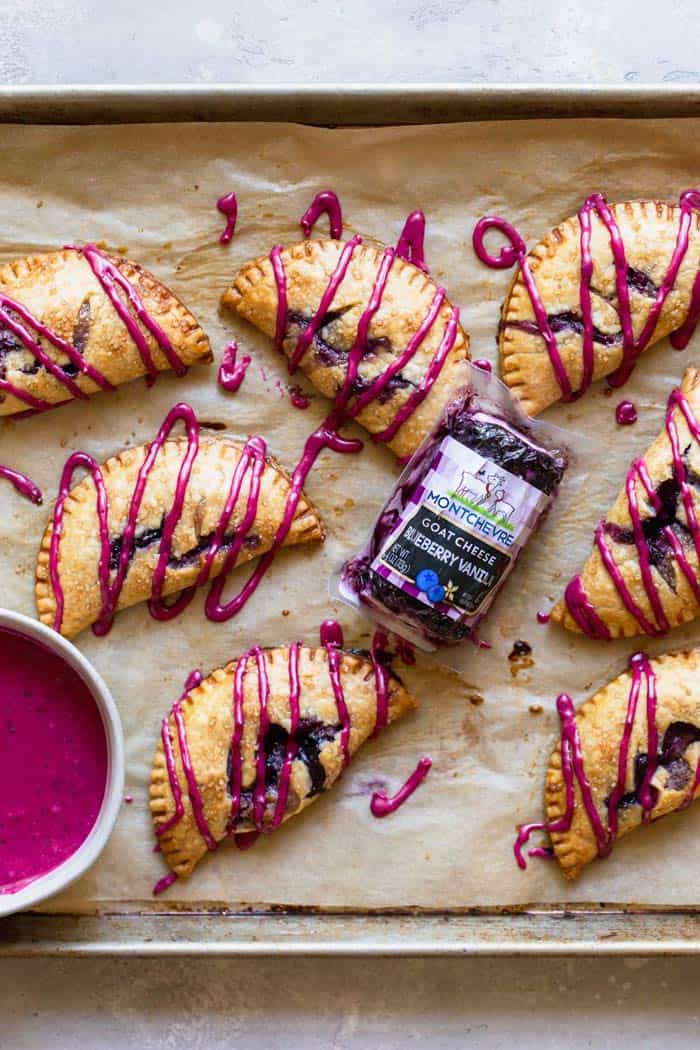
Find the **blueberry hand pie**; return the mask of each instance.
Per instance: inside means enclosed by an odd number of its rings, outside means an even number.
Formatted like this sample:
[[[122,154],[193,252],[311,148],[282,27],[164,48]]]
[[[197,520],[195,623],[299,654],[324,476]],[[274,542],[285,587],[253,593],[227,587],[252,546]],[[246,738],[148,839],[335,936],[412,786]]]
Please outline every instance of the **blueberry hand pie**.
[[[32,256],[0,267],[0,416],[45,410],[73,398],[83,398],[145,375],[154,378],[161,370],[172,369],[182,375],[188,365],[211,361],[210,342],[194,317],[160,281],[132,261],[105,254],[93,245]]]
[[[244,446],[224,437],[201,437],[189,405],[174,408],[152,444],[124,450],[101,466],[85,453],[77,452],[67,462],[54,512],[43,537],[37,565],[36,598],[40,620],[71,638],[92,623],[96,634],[106,633],[116,612],[149,598],[152,616],[167,620],[186,607],[195,588],[214,580],[206,605],[207,616],[217,621],[222,587],[229,572],[242,563],[262,555],[269,559],[277,546],[323,540],[324,532],[317,514],[302,492],[295,503],[289,503],[290,483],[286,474],[267,456],[262,438],[251,438]],[[166,439],[175,420],[185,420],[188,435]],[[86,467],[89,476],[71,486],[73,471]],[[281,540],[278,531],[286,516],[288,526]],[[179,596],[168,605],[163,599],[174,594]]]
[[[547,831],[563,875],[574,879],[589,861],[609,854],[617,839],[639,827],[690,805],[700,790],[700,652],[693,650],[650,659],[640,652],[631,657],[629,670],[617,677],[575,711],[570,697],[562,693],[557,702],[562,732],[550,760],[545,787],[545,822],[521,827],[514,851],[520,867],[525,867],[523,848],[533,832]],[[538,847],[530,855],[544,853]]]
[[[256,647],[186,691],[163,722],[160,741],[155,753],[150,788],[151,812],[163,855],[176,876],[188,876],[201,858],[231,834],[239,844],[249,845],[250,835],[274,830],[279,824],[300,812],[335,783],[354,754],[370,736],[417,705],[398,679],[375,657],[346,652],[332,644],[310,648],[298,644],[270,649]]]
[[[350,240],[310,240],[283,248],[277,245],[268,256],[247,263],[223,296],[223,303],[267,334],[288,357],[290,373],[299,366],[324,396],[332,399],[345,418],[357,418],[377,441],[387,443],[401,459],[413,453],[444,405],[459,363],[468,357],[468,338],[459,324],[458,310],[450,305],[445,294],[424,271],[399,256],[397,248],[380,248],[363,244],[358,236]]]
[[[644,455],[633,462],[623,489],[607,516],[596,528],[593,550],[580,573],[569,582],[563,599],[553,608],[552,619],[569,629],[605,639],[646,634],[655,637],[697,617],[700,607],[700,371],[690,367],[685,373],[681,387],[670,393],[664,428]]]
[[[503,379],[533,416],[558,400],[575,400],[596,380],[607,375],[612,386],[624,383],[642,351],[672,333],[672,344],[680,349],[688,343],[700,312],[700,192],[691,190],[682,193],[678,205],[657,201],[629,201],[609,206],[600,193],[589,197],[577,214],[546,235],[529,253],[517,232],[502,220],[492,217],[481,220],[475,231],[475,250],[485,263],[500,268],[520,262],[503,307],[499,339]],[[512,242],[495,258],[489,256],[482,239],[489,229],[498,230]]]

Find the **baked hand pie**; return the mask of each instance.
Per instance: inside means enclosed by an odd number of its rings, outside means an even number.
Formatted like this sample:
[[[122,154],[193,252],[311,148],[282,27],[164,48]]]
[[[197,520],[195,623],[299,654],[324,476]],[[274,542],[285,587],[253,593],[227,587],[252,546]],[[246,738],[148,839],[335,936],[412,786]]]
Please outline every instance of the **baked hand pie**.
[[[570,697],[563,693],[556,702],[561,720],[561,738],[553,751],[547,772],[544,797],[546,822],[521,826],[514,849],[519,866],[525,867],[523,848],[533,832],[547,831],[563,875],[573,880],[592,859],[609,855],[617,839],[643,825],[689,806],[700,790],[700,651],[692,650],[650,659],[640,652],[631,657],[629,670],[618,676],[575,711]],[[540,855],[545,851],[538,847],[529,855]]]
[[[700,606],[700,371],[689,367],[679,388],[670,394],[664,427],[645,454],[632,463],[625,485],[607,516],[597,525],[593,550],[580,573],[569,582],[563,599],[556,604],[550,617],[570,630],[582,632],[592,637],[607,639],[645,634],[655,637],[697,617]]]
[[[162,724],[161,737],[154,756],[150,792],[152,818],[164,859],[177,877],[188,877],[200,859],[230,835],[236,836],[237,844],[249,845],[251,834],[271,831],[306,807],[335,783],[354,754],[371,735],[416,706],[416,701],[377,656],[346,652],[332,644],[311,648],[294,642],[291,646],[268,649],[254,648],[197,684],[190,683]]]
[[[197,321],[172,292],[137,263],[104,253],[92,244],[28,257],[0,267],[0,416],[42,411],[73,398],[85,398],[101,389],[110,389],[141,376],[155,377],[159,372],[171,368],[181,375],[190,364],[209,362],[212,358],[209,341]]]
[[[355,418],[380,442],[386,443],[402,459],[413,454],[447,400],[459,363],[468,358],[468,338],[458,322],[458,310],[450,305],[445,294],[422,269],[398,255],[398,248],[381,248],[364,244],[358,236],[346,241],[330,239],[308,240],[285,247],[275,246],[269,255],[246,263],[223,296],[222,303],[264,332],[289,359],[290,373],[299,366],[321,393],[332,400],[345,418]]]
[[[179,404],[169,413],[156,439],[147,445],[126,449],[100,466],[84,452],[73,453],[64,469],[57,502],[41,543],[36,572],[36,602],[40,620],[71,638],[91,624],[99,635],[109,630],[115,612],[148,599],[154,618],[169,619],[187,606],[195,588],[214,580],[205,608],[211,619],[226,619],[226,609],[219,604],[224,583],[232,568],[262,555],[269,559],[278,546],[323,540],[324,529],[316,512],[303,493],[290,503],[290,479],[267,455],[263,438],[250,438],[244,446],[226,437],[202,437],[191,407]],[[184,421],[188,432],[184,437],[167,438],[178,419]],[[72,486],[73,472],[82,467],[89,475]],[[165,596],[179,594],[171,605],[164,602]],[[287,527],[280,541],[279,530],[284,523]]]
[[[598,192],[587,199],[578,213],[547,234],[530,252],[515,229],[497,217],[483,218],[474,231],[474,247],[481,260],[498,269],[520,263],[502,309],[499,341],[502,378],[532,416],[559,400],[570,401],[583,394],[593,381],[608,375],[611,386],[619,386],[628,378],[641,352],[673,332],[671,343],[679,349],[688,344],[700,312],[700,191],[684,191],[677,205],[656,200],[630,201],[609,205]],[[495,258],[484,247],[484,234],[491,229],[501,231],[511,243]]]

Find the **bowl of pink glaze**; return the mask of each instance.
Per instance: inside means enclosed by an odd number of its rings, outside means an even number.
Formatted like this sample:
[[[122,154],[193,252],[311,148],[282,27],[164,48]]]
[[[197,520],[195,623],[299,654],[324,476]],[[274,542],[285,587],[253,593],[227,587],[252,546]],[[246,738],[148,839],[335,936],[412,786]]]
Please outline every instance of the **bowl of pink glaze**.
[[[102,678],[74,645],[46,626],[20,614],[0,609],[0,917],[27,908],[58,892],[85,873],[101,853],[113,829],[122,799],[125,760],[122,730],[118,710]]]

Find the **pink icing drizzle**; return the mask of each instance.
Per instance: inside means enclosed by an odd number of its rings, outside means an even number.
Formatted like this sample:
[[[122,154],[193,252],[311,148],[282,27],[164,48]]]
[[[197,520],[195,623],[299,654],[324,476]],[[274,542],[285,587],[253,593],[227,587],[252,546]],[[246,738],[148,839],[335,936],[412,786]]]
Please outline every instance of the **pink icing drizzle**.
[[[680,196],[680,211],[678,233],[669,266],[650,307],[645,324],[638,337],[634,335],[628,278],[628,264],[620,230],[610,207],[600,193],[590,194],[579,211],[581,269],[580,274],[579,296],[583,333],[581,387],[573,389],[542,299],[530,266],[530,261],[524,240],[511,224],[497,216],[484,217],[476,225],[473,235],[474,250],[481,261],[492,268],[499,269],[510,268],[517,260],[535,317],[534,322],[523,322],[520,326],[541,336],[547,349],[552,367],[564,401],[573,401],[582,395],[593,381],[594,361],[594,328],[591,289],[593,266],[591,250],[592,215],[595,211],[608,231],[615,274],[618,313],[622,332],[623,352],[620,366],[608,378],[609,386],[620,387],[630,376],[641,353],[645,350],[653,336],[661,311],[674,285],[688,249],[693,210],[700,208],[700,191],[687,189]],[[678,349],[684,348],[690,339],[700,316],[700,271],[694,282],[687,318],[671,337],[671,344]],[[490,255],[484,244],[485,234],[491,229],[499,230],[509,242],[496,257]]]
[[[600,522],[596,529],[595,539],[603,564],[616,588],[623,604],[647,635],[656,636],[666,633],[670,628],[653,574],[649,544],[645,535],[639,506],[638,485],[641,484],[647,501],[657,515],[663,510],[662,502],[654,486],[645,461],[639,457],[633,463],[627,476],[625,488],[634,541],[639,561],[641,577],[653,616],[653,622],[634,600],[607,542],[605,522]],[[674,389],[669,398],[665,424],[671,448],[672,475],[679,487],[687,524],[697,557],[700,559],[700,530],[688,481],[674,412],[676,408],[680,410],[694,440],[700,443],[700,426],[687,399],[679,389]],[[586,594],[580,573],[570,581],[565,592],[565,600],[568,610],[582,631],[591,637],[610,639],[610,630],[595,612]],[[700,584],[674,528],[670,524],[663,527],[663,534],[699,605],[700,601]]]
[[[426,273],[430,272],[426,264],[424,246],[426,221],[424,214],[420,209],[411,213],[407,218],[397,243],[396,254],[401,258],[411,263]]]
[[[149,608],[156,619],[171,619],[188,606],[196,588],[207,583],[213,561],[223,542],[226,528],[247,471],[253,466],[246,512],[230,546],[222,572],[213,582],[204,607],[209,619],[219,622],[229,619],[243,607],[264,576],[292,526],[305,483],[320,453],[326,449],[345,454],[361,452],[362,441],[343,437],[338,430],[381,394],[389,382],[412,358],[434,324],[445,299],[445,290],[437,289],[427,313],[403,353],[350,404],[352,387],[366,349],[371,321],[379,307],[398,250],[386,248],[367,305],[359,319],[356,340],[348,354],[346,379],[336,396],[333,410],[305,442],[303,453],[294,470],[284,512],[269,551],[262,556],[239,592],[227,601],[222,600],[227,579],[257,512],[261,475],[265,461],[265,443],[259,436],[248,441],[232,479],[230,494],[196,582],[167,606],[160,596],[171,552],[172,538],[182,512],[186,490],[198,448],[198,424],[189,405],[177,404],[166,418],[142,466],[132,498],[115,578],[110,584],[110,551],[107,497],[100,466],[82,451],[71,456],[64,467],[54,517],[50,554],[50,576],[56,600],[55,629],[61,630],[64,603],[58,568],[58,560],[64,509],[74,471],[83,466],[91,472],[96,490],[101,549],[99,573],[103,609],[92,631],[103,635],[111,625],[131,557],[139,510],[150,469],[176,421],[182,420],[186,426],[188,447],[179,471],[174,502],[166,518]],[[430,392],[457,337],[459,312],[455,306],[446,325],[441,342],[419,386],[402,405],[391,424],[381,433],[373,435],[375,441],[388,442]],[[316,313],[300,337],[289,366],[292,373],[307,350],[347,270],[360,237],[345,243]],[[281,347],[287,319],[286,277],[281,257],[282,247],[273,247],[270,257],[279,295],[275,345]],[[372,657],[379,686],[377,729],[381,729],[386,719],[386,670],[378,664],[374,651]]]
[[[30,500],[33,504],[40,505],[43,501],[43,496],[41,491],[37,485],[27,476],[22,473],[11,468],[0,464],[0,476],[10,482],[19,494]]]
[[[236,341],[233,341],[225,347],[218,374],[218,384],[228,392],[236,392],[242,384],[251,361],[251,355],[245,355],[238,361],[237,356],[238,347]]]
[[[143,328],[152,336],[166,358],[170,366],[178,376],[183,376],[187,370],[183,362],[177,354],[168,336],[155,319],[150,316],[135,288],[124,276],[116,265],[100,252],[95,245],[86,245],[80,248],[69,248],[79,252],[86,259],[131,338],[136,345],[149,375],[155,379],[157,372]],[[125,304],[120,296],[120,291],[126,298],[129,305]],[[130,308],[136,316],[131,315]]]
[[[620,425],[631,425],[635,423],[638,417],[636,407],[633,402],[625,400],[621,402],[616,406],[615,415],[616,422]]]
[[[226,225],[219,238],[220,244],[225,245],[232,240],[235,230],[238,212],[238,204],[236,194],[233,192],[222,196],[217,201],[217,208],[221,214],[225,216],[226,220]]]
[[[483,359],[477,359],[472,362],[474,367],[477,367],[490,374],[492,373],[493,368],[492,364],[489,360]]]
[[[379,397],[390,382],[412,359],[436,321],[446,296],[445,289],[438,288],[425,318],[403,352],[350,404],[353,385],[366,352],[370,324],[380,305],[392,267],[401,250],[411,250],[412,260],[417,266],[416,258],[422,263],[421,239],[416,231],[421,226],[417,217],[423,213],[412,213],[404,229],[403,247],[385,249],[367,306],[360,318],[355,343],[348,353],[346,379],[335,400],[336,411],[341,415],[330,416],[336,429],[349,419],[354,419],[362,409]],[[376,442],[389,443],[401,427],[426,398],[437,379],[458,335],[459,310],[454,306],[439,346],[428,367],[419,386],[400,407],[390,425],[383,431],[371,437]],[[343,245],[335,268],[322,295],[317,310],[299,337],[288,363],[289,374],[293,374],[310,348],[346,274],[356,248],[362,243],[361,237],[355,236]],[[287,325],[288,311],[286,275],[282,259],[283,248],[276,244],[269,255],[277,289],[278,309],[275,330],[275,347],[282,352]]]
[[[296,738],[300,717],[299,641],[289,647],[288,664],[289,702],[289,730],[285,753],[277,784],[277,796],[271,818],[266,820],[268,804],[266,778],[266,738],[270,724],[269,710],[270,688],[265,651],[257,646],[243,654],[237,662],[233,677],[231,755],[229,786],[231,804],[228,831],[240,849],[250,848],[261,834],[271,832],[283,822],[288,800],[293,766],[298,749]],[[175,720],[181,762],[193,815],[199,831],[211,851],[218,848],[205,817],[203,800],[192,765],[181,706],[185,698],[202,680],[201,672],[195,671],[188,677],[184,691],[160,726],[168,777],[175,807],[172,816],[155,829],[158,838],[178,824],[184,815],[184,801],[170,730],[170,718]],[[240,816],[243,787],[243,763],[242,744],[245,725],[245,682],[250,661],[255,660],[259,717],[256,744],[252,814],[255,830],[235,831]],[[329,674],[341,725],[341,747],[344,767],[350,760],[349,737],[352,722],[344,694],[340,669],[344,641],[342,629],[336,621],[327,620],[320,627],[320,640],[327,653]],[[387,707],[385,668],[379,675],[375,666],[378,711]],[[152,892],[159,893],[175,882],[176,876],[168,875],[157,884]],[[423,758],[421,766],[427,762],[428,766],[411,787],[401,788],[406,798],[427,773],[431,761]],[[396,809],[403,799],[388,800],[386,804]],[[386,714],[377,717],[377,729],[386,722]]]
[[[399,790],[392,797],[388,797],[385,792],[376,792],[372,795],[370,807],[373,816],[377,818],[383,818],[394,812],[411,796],[426,777],[432,765],[432,760],[424,756],[419,762],[416,768]]]
[[[296,408],[300,410],[304,410],[308,408],[310,404],[310,399],[300,386],[292,386],[289,391],[291,404]]]
[[[232,477],[229,493],[210,544],[203,556],[203,563],[195,584],[182,592],[171,604],[166,605],[162,597],[162,589],[172,548],[173,536],[183,510],[186,492],[199,447],[199,428],[193,408],[181,402],[172,408],[147,452],[137,477],[122,538],[119,562],[112,579],[110,569],[109,504],[101,468],[92,457],[83,452],[76,452],[69,457],[63,469],[54,514],[49,556],[49,571],[56,602],[54,629],[60,631],[63,620],[64,599],[59,570],[59,560],[65,504],[75,471],[82,467],[90,472],[95,486],[100,542],[99,576],[102,606],[93,630],[96,635],[103,635],[110,629],[128,569],[135,541],[137,522],[149,475],[163,446],[175,425],[181,420],[186,426],[187,448],[179,469],[173,503],[165,518],[157,562],[152,581],[152,595],[148,608],[155,619],[170,619],[187,607],[197,589],[208,581],[214,559],[223,546],[226,530],[248,472],[252,474],[243,518],[230,543],[223,569],[224,578],[232,570],[247,533],[256,517],[261,474],[264,469],[266,447],[262,437],[253,437],[246,442]],[[209,597],[215,605],[225,580],[216,580]]]
[[[163,719],[161,725],[161,735],[167,771],[175,805],[175,811],[172,817],[156,827],[156,836],[159,837],[176,825],[183,816],[184,808],[180,784],[176,769],[175,756],[169,726],[169,718],[175,714],[175,710],[180,708],[182,701],[187,697],[189,693],[201,683],[202,677],[200,670],[193,670],[187,677],[183,692],[175,702],[169,716]],[[180,738],[180,726],[178,725],[178,735]],[[195,789],[198,795],[198,788],[195,783]]]
[[[573,702],[567,694],[561,694],[557,700],[557,709],[561,722],[560,750],[562,775],[565,787],[566,801],[565,813],[559,820],[551,822],[537,822],[520,826],[513,848],[518,867],[527,868],[523,850],[533,832],[542,831],[551,834],[568,832],[572,825],[576,803],[576,784],[596,840],[598,856],[603,857],[610,853],[616,840],[618,831],[618,803],[624,795],[629,761],[629,749],[643,681],[645,685],[648,761],[642,783],[637,793],[642,809],[643,822],[648,823],[655,803],[651,782],[656,771],[658,747],[656,676],[646,655],[637,652],[630,659],[631,683],[624,726],[619,745],[617,781],[607,801],[607,821],[603,821],[593,797],[592,789],[586,773]],[[541,851],[530,851],[530,856],[541,856]]]
[[[157,371],[144,329],[151,335],[176,373],[181,377],[186,371],[186,367],[175,351],[168,336],[147,311],[141,298],[133,285],[107,257],[103,255],[94,244],[81,247],[66,246],[66,250],[76,251],[85,258],[139,352],[149,378],[155,379]],[[113,390],[113,386],[103,374],[86,360],[77,348],[30,313],[24,306],[0,292],[0,326],[9,330],[45,370],[64,386],[70,398],[87,399],[90,395],[81,389],[70,375],[46,353],[41,344],[41,339],[49,343],[68,358],[72,365],[102,390]],[[16,415],[32,414],[56,408],[57,404],[37,397],[19,388],[6,378],[0,378],[0,390],[10,394],[28,406],[27,412]]]
[[[178,877],[174,872],[170,872],[161,878],[155,885],[152,891],[153,896],[158,896],[172,886],[176,882]]]
[[[300,224],[305,238],[310,236],[317,221],[324,214],[328,215],[329,220],[330,238],[335,239],[341,239],[343,232],[342,212],[339,199],[333,191],[327,190],[317,193],[311,204],[300,220]]]

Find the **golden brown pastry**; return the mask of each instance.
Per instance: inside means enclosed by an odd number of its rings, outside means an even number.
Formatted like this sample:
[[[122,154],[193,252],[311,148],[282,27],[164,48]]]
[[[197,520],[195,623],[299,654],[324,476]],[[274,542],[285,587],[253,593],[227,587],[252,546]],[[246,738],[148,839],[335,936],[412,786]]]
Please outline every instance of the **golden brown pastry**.
[[[674,390],[670,396],[665,425],[643,457],[634,461],[618,499],[596,530],[593,550],[582,570],[568,585],[564,596],[552,609],[552,619],[572,631],[582,631],[592,637],[605,639],[645,634],[656,636],[697,617],[700,606],[700,371],[690,367],[685,373],[680,390]]]
[[[545,824],[523,825],[516,846],[516,856],[524,868],[522,849],[532,831],[548,831],[562,873],[573,880],[592,859],[609,854],[617,839],[642,825],[690,805],[699,791],[700,729],[700,651],[692,650],[650,659],[640,653],[632,657],[629,668],[585,702],[575,713],[569,697],[559,697],[558,706],[562,722],[561,738],[552,753],[545,781]]]
[[[374,732],[417,706],[415,700],[391,672],[365,655],[345,652],[333,646],[309,647],[297,643],[288,647],[252,650],[187,689],[163,723],[161,737],[155,753],[150,788],[151,813],[164,858],[178,877],[188,876],[201,858],[229,835],[244,836],[273,829],[311,804],[322,792],[331,788],[357,750]]]
[[[699,193],[686,190],[677,205],[660,201],[628,201],[608,206],[600,194],[593,194],[578,213],[547,234],[527,255],[517,250],[519,236],[500,220],[484,220],[510,237],[520,262],[503,307],[499,338],[502,378],[532,416],[559,400],[571,400],[585,391],[592,382],[610,374],[612,386],[623,382],[644,350],[673,332],[676,346],[685,346],[697,319],[700,302],[695,286],[700,264]]]
[[[82,249],[69,248],[0,265],[0,417],[28,410],[41,411],[75,397],[86,397],[102,389],[109,389],[136,378],[173,368],[181,374],[188,365],[212,361],[209,341],[197,321],[171,291],[138,264],[102,252],[90,244]]]
[[[382,249],[353,240],[306,240],[247,263],[224,294],[221,302],[267,334],[290,359],[290,370],[299,366],[323,395],[341,404],[347,415],[355,416],[377,441],[386,442],[401,459],[415,451],[439,413],[456,378],[459,363],[468,358],[468,338],[458,322],[458,314],[428,274],[396,254],[396,249]]]
[[[71,638],[93,623],[102,634],[115,612],[150,598],[152,614],[164,619],[168,612],[160,598],[184,592],[274,548],[278,528],[287,513],[291,521],[283,545],[323,540],[323,527],[316,512],[303,493],[296,508],[288,507],[289,479],[266,454],[263,441],[253,438],[244,447],[225,437],[200,437],[196,446],[183,437],[160,441],[122,451],[81,481],[60,495],[43,538],[37,564],[36,599],[39,618]],[[102,479],[108,510],[99,513],[95,479]],[[61,523],[52,544],[57,515]],[[188,406],[178,406],[179,411],[192,413]],[[139,498],[139,481],[146,481]],[[189,464],[189,478],[183,474]]]

